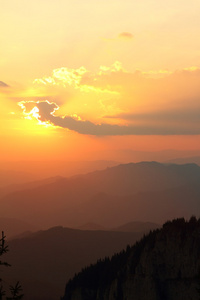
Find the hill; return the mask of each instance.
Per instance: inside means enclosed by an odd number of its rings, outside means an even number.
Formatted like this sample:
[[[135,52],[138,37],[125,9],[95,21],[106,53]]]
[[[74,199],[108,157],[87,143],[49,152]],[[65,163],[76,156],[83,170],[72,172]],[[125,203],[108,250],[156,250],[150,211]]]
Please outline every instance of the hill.
[[[187,217],[192,214],[198,214],[200,210],[199,196],[200,194],[200,167],[194,164],[178,165],[172,164],[166,165],[154,162],[142,162],[122,165],[91,173],[67,178],[59,178],[41,185],[24,187],[24,190],[17,191],[0,198],[1,212],[2,216],[13,218],[17,217],[22,220],[36,225],[41,228],[46,228],[57,225],[61,225],[71,227],[75,227],[85,223],[98,223],[106,227],[115,227],[121,224],[129,222],[133,220],[152,221],[162,223],[168,218],[172,218],[182,216]]]
[[[167,163],[176,164],[181,164],[194,163],[200,166],[200,156],[197,156],[193,157],[185,157],[173,159],[167,161]]]
[[[92,172],[96,170],[102,170],[108,167],[116,166],[120,163],[116,161],[106,160],[80,161],[65,161],[53,160],[47,161],[49,160],[41,161],[8,161],[0,160],[0,165],[2,169],[3,173],[3,177],[5,177],[5,170],[9,170],[10,175],[17,173],[30,173],[34,175],[36,179],[43,179],[49,177],[61,176],[66,177],[70,177],[79,174],[85,174],[89,172]],[[27,182],[28,180],[27,176],[23,178],[25,178]],[[0,180],[1,178],[1,169],[0,171]]]
[[[36,179],[36,176],[28,172],[15,171],[15,170],[0,169],[0,188],[10,185],[15,184],[20,184],[24,183],[28,181],[32,181]]]
[[[164,223],[167,219],[176,218],[183,216],[187,218],[195,214],[199,217],[200,215],[200,186],[196,184],[184,184],[186,185],[160,191],[142,192],[130,195],[118,196],[101,193],[94,195],[88,202],[80,204],[77,208],[76,215],[79,216],[79,221],[82,222],[86,219],[92,222],[94,221],[108,227],[115,227],[128,221],[139,219],[143,221],[152,220],[157,223]]]
[[[126,244],[134,244],[142,235],[142,233],[129,233],[119,232],[78,230],[60,227],[54,227],[49,229],[30,234],[26,237],[8,241],[9,251],[5,256],[6,261],[10,263],[12,267],[3,269],[3,277],[6,282],[13,283],[19,280],[23,287],[23,291],[25,295],[24,300],[58,300],[63,293],[66,282],[77,272],[87,265],[95,262],[99,259],[107,256],[111,257],[114,253],[126,248]]]
[[[126,224],[124,224],[118,227],[113,229],[114,230],[120,232],[140,232],[147,233],[151,230],[153,230],[158,229],[161,225],[155,223],[149,222],[139,222],[133,221],[135,222],[130,222]]]
[[[100,230],[109,231],[126,232],[145,233],[158,228],[162,225],[150,222],[144,222],[134,221],[122,225],[115,228],[107,228],[95,223],[89,223],[83,224],[83,225],[78,227],[77,229],[84,230],[91,230],[95,231]]]
[[[198,221],[193,216],[188,223],[183,219],[178,219],[164,224],[162,229],[150,233],[132,247],[127,247],[127,250],[115,255],[111,259],[106,258],[87,268],[70,280],[66,286],[65,294],[62,300],[112,300],[116,299],[137,300],[186,300],[191,299],[195,300],[199,299],[200,293],[200,218]]]
[[[8,218],[0,217],[0,232],[2,231],[6,232],[6,237],[7,239],[11,239],[16,236],[23,234],[28,234],[28,232],[34,231],[38,230],[38,228],[26,222],[16,219],[12,218]]]
[[[98,224],[90,222],[86,223],[82,225],[75,229],[86,230],[98,231],[97,230],[109,231],[109,229],[102,226]]]
[[[19,191],[28,190],[34,189],[38,187],[43,186],[50,184],[56,183],[57,181],[62,180],[62,177],[60,176],[55,176],[57,177],[53,177],[37,180],[28,181],[28,177],[26,177],[26,181],[22,183],[17,183],[17,181],[15,181],[11,184],[1,187],[0,188],[0,198],[1,198],[8,194],[14,193]]]

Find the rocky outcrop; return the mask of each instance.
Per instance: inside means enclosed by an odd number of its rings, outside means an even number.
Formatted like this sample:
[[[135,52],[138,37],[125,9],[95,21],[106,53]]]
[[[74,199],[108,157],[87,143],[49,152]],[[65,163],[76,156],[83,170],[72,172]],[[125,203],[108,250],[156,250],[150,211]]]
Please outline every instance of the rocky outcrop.
[[[151,232],[132,247],[127,247],[127,250],[115,255],[111,259],[106,258],[102,261],[98,261],[96,265],[90,266],[77,275],[67,284],[65,294],[62,300],[155,300],[195,300],[200,299],[200,219],[196,220],[193,216],[188,223],[183,219],[178,219],[164,224],[162,229]]]

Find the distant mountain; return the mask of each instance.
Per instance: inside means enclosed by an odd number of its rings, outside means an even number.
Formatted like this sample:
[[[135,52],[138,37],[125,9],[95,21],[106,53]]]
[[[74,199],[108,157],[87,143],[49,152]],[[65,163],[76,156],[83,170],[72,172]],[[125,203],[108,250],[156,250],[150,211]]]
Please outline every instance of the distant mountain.
[[[102,170],[108,167],[112,167],[117,165],[120,163],[119,161],[107,160],[80,161],[56,161],[49,160],[51,161],[15,161],[17,162],[12,161],[10,162],[0,161],[0,165],[2,169],[7,170],[11,170],[13,174],[18,172],[25,173],[29,173],[34,174],[35,179],[43,179],[43,178],[59,176],[66,177],[70,177],[79,174],[84,174],[98,170]]]
[[[12,240],[8,242],[9,251],[6,255],[6,261],[10,263],[11,267],[2,269],[4,279],[8,282],[15,282],[19,280],[25,295],[24,300],[58,300],[63,293],[66,282],[77,272],[87,265],[95,262],[99,259],[107,256],[111,257],[114,253],[118,252],[126,248],[127,244],[133,244],[142,237],[142,233],[132,233],[101,231],[78,230],[60,227],[55,227],[48,230],[34,233],[26,237]]]
[[[93,172],[97,170],[102,170],[108,167],[112,167],[117,165],[120,163],[113,161],[109,161],[100,160],[96,161],[68,161],[70,162],[62,161],[49,161],[43,162],[39,161],[29,162],[24,161],[14,162],[8,162],[0,161],[1,168],[0,173],[0,198],[11,192],[19,191],[32,188],[50,183],[57,180],[58,178],[75,176],[78,174],[86,174],[89,172]]]
[[[15,184],[21,184],[26,182],[35,180],[37,177],[34,175],[28,172],[17,171],[9,170],[2,170],[1,168],[0,173],[0,188],[10,185]]]
[[[142,162],[136,164],[132,163],[109,168],[84,175],[79,175],[69,178],[59,178],[55,181],[36,187],[30,187],[24,190],[11,193],[5,196],[0,199],[1,211],[2,216],[11,217],[17,217],[33,224],[37,224],[40,228],[45,228],[61,224],[70,227],[75,227],[82,223],[82,224],[90,222],[101,224],[106,227],[113,227],[138,219],[142,221],[152,220],[154,222],[162,223],[167,219],[182,216],[187,217],[193,214],[200,215],[200,167],[194,164],[177,165],[173,164],[162,164],[155,162]]]
[[[103,157],[107,159],[108,157],[112,159],[112,160],[119,161],[123,163],[135,162],[148,161],[155,161],[162,162],[162,163],[172,159],[186,157],[199,156],[200,154],[200,148],[197,150],[184,150],[168,149],[157,151],[140,151],[129,149],[108,150],[104,151],[101,148],[101,151],[96,153],[99,157]]]
[[[139,222],[133,221],[135,222],[130,222],[126,224],[125,224],[113,229],[114,230],[120,232],[138,232],[147,233],[151,230],[153,230],[157,229],[161,227],[161,225],[155,223],[147,222]]]
[[[81,226],[77,227],[77,229],[84,230],[101,230],[108,231],[127,232],[143,233],[147,233],[151,230],[152,230],[162,227],[159,224],[150,222],[145,222],[133,221],[114,228],[105,227],[95,223],[91,222],[86,223]]]
[[[190,216],[196,214],[199,218],[200,214],[200,185],[195,184],[193,185],[190,184],[160,191],[145,192],[124,196],[116,196],[100,193],[94,196],[86,203],[80,204],[76,211],[76,215],[79,216],[79,222],[83,221],[87,219],[94,221],[107,227],[113,227],[131,220],[135,220],[139,219],[143,221],[148,220],[152,220],[158,223],[162,223],[171,218],[175,218],[183,216],[187,218]]]
[[[78,227],[77,229],[84,230],[101,230],[108,231],[127,232],[144,233],[148,233],[151,230],[153,230],[161,227],[161,225],[155,223],[147,222],[142,222],[134,221],[122,225],[115,228],[112,228],[104,227],[98,224],[90,222]]]
[[[115,255],[110,259],[99,260],[96,264],[84,269],[81,273],[77,274],[66,286],[65,294],[62,300],[112,300],[116,299],[137,300],[186,300],[190,299],[197,300],[200,296],[200,218],[198,221],[193,217],[189,222],[185,222],[184,218],[165,223],[162,229],[150,233],[132,247],[127,247],[127,250]]]
[[[139,192],[159,191],[164,189],[171,188],[191,183],[198,183],[200,179],[200,167],[194,164],[177,165],[173,164],[163,164],[155,162],[142,162],[138,163],[123,164],[110,168],[105,169],[107,170],[93,172],[77,178],[84,179],[86,186],[94,188],[99,192],[116,195],[126,195],[135,194]]]
[[[77,227],[77,229],[84,230],[95,230],[93,231],[100,230],[109,231],[109,229],[102,226],[98,224],[91,222],[87,222],[89,223],[86,223],[82,225]]]
[[[7,185],[3,187],[0,187],[0,198],[5,196],[5,195],[13,193],[19,191],[21,191],[29,189],[29,190],[32,189],[49,184],[54,184],[52,183],[59,181],[57,180],[62,180],[63,177],[59,176],[54,176],[56,177],[52,177],[39,180],[34,180],[28,181],[28,177],[26,177],[26,181],[22,183],[18,183]]]
[[[28,223],[17,219],[11,218],[0,217],[0,232],[4,231],[6,234],[6,238],[9,239],[10,239],[16,236],[23,234],[27,235],[27,231],[29,231],[29,232],[38,230],[39,228]]]
[[[187,157],[172,159],[167,161],[167,163],[176,164],[183,164],[194,163],[198,165],[199,167],[200,165],[200,156],[197,156],[193,157]]]

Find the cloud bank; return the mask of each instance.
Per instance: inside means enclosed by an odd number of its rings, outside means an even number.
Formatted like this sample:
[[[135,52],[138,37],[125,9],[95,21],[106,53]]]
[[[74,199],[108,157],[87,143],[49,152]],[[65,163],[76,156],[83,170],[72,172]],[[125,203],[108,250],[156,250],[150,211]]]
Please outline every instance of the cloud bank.
[[[59,106],[56,103],[47,101],[36,101],[38,102],[30,101],[24,101],[19,103],[25,115],[31,115],[39,121],[43,123],[50,124],[71,130],[81,134],[100,136],[133,135],[191,135],[200,134],[200,129],[198,125],[196,128],[192,127],[192,128],[186,124],[176,125],[178,126],[172,126],[164,124],[158,124],[152,125],[151,122],[145,124],[135,125],[117,125],[103,123],[101,124],[96,124],[87,120],[82,120],[78,117],[66,116],[58,116],[54,114],[59,110]]]
[[[92,72],[88,70],[83,66],[77,69],[72,69],[65,67],[53,70],[51,76],[39,78],[34,81],[34,89],[39,91],[37,97],[25,98],[22,97],[21,107],[26,118],[35,117],[39,122],[61,127],[83,134],[100,136],[117,135],[195,135],[200,134],[200,68],[196,67],[191,67],[179,70],[173,72],[168,70],[146,71],[139,71],[129,72],[123,68],[121,63],[117,61],[110,66],[100,66],[96,72]]]

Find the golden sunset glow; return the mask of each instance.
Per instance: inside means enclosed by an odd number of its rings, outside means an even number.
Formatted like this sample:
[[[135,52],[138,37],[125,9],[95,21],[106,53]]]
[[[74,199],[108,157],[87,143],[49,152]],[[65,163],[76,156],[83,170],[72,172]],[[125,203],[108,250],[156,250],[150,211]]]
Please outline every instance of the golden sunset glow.
[[[139,2],[117,0],[105,1],[60,1],[58,6],[56,1],[31,1],[24,3],[14,0],[2,3],[0,23],[2,27],[0,67],[1,71],[0,86],[1,108],[0,115],[1,137],[3,144],[0,151],[2,159],[10,160],[27,159],[43,159],[44,153],[48,153],[48,159],[72,159],[111,159],[110,151],[128,150],[155,151],[171,149],[182,151],[200,151],[200,61],[199,18],[200,4],[195,1],[170,1],[166,3],[157,1],[143,0]],[[8,151],[12,144],[16,144],[18,140],[19,144],[12,153]],[[116,159],[125,159],[120,154]],[[41,136],[44,142],[40,148]]]
[[[87,299],[177,299],[200,299],[199,271],[200,267],[200,235],[200,105],[200,0],[5,0],[0,2],[0,227],[0,299],[46,300]],[[12,268],[4,268],[7,264]]]
[[[18,104],[21,108],[23,111],[24,119],[31,120],[37,119],[39,125],[42,125],[46,127],[53,126],[47,121],[41,121],[41,117],[39,108],[36,106],[33,105],[41,103],[38,100],[35,104],[34,101],[20,101],[22,102],[18,102]],[[26,106],[28,103],[29,109],[27,110]],[[48,103],[50,103],[47,100],[45,101]],[[53,114],[55,110],[59,108],[56,108],[53,112]]]

